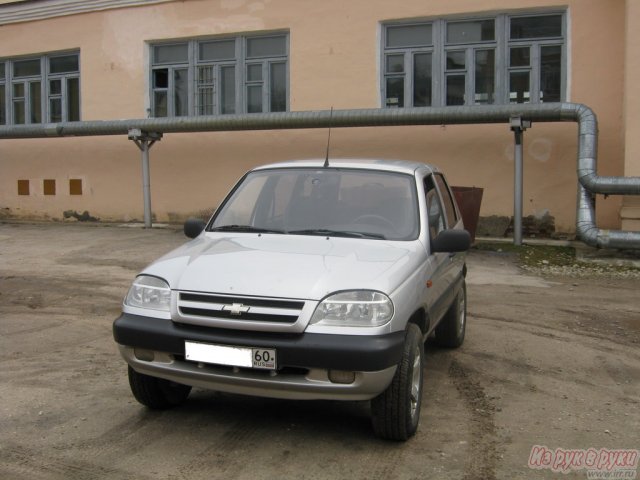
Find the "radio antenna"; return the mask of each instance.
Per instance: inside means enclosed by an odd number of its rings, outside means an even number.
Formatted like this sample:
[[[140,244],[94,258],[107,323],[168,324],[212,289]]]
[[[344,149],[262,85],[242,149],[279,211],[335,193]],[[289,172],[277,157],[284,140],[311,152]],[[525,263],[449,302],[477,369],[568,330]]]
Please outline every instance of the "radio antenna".
[[[329,127],[327,144],[326,151],[325,161],[323,167],[325,168],[329,167],[329,151],[330,145],[331,129],[332,123],[333,107],[332,105],[330,112]]]

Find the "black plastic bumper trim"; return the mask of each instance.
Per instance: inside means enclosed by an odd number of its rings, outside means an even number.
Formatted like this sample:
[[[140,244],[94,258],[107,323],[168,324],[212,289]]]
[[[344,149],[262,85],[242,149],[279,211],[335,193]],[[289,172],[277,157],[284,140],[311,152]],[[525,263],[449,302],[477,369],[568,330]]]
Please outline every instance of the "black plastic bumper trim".
[[[307,333],[297,334],[227,330],[174,323],[173,321],[123,313],[113,324],[113,333],[115,341],[122,345],[172,353],[178,355],[184,355],[184,344],[185,340],[224,345],[269,348],[276,348],[278,357],[278,367],[318,368],[357,371],[378,371],[398,364],[401,357],[405,335],[403,331],[377,336],[337,335]]]

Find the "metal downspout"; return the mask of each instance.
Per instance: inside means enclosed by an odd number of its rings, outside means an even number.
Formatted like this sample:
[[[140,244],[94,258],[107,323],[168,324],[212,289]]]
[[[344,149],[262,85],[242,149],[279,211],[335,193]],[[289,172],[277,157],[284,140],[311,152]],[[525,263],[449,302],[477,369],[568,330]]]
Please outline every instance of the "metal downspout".
[[[51,124],[0,126],[0,138],[34,138],[70,136],[125,135],[132,129],[161,133],[256,130],[356,127],[422,125],[509,123],[511,117],[520,117],[524,120],[535,122],[573,121],[578,123],[578,162],[577,169],[579,185],[576,228],[578,237],[584,242],[594,247],[640,249],[640,232],[604,230],[596,227],[592,196],[596,194],[629,195],[640,195],[640,177],[602,177],[597,175],[597,119],[591,109],[585,105],[569,103],[557,103],[537,105],[517,105],[387,109],[374,109],[318,111],[191,117],[75,122]]]

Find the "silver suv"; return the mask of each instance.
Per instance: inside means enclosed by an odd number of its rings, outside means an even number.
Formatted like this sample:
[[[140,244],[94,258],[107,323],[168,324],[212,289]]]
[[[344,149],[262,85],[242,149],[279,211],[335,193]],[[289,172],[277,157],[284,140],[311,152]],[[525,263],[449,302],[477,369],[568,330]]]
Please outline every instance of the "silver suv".
[[[122,314],[114,323],[114,337],[127,364],[131,390],[138,401],[150,408],[169,408],[185,401],[192,387],[257,396],[296,399],[371,400],[373,429],[383,439],[405,440],[417,432],[423,387],[424,342],[432,332],[440,345],[457,348],[464,341],[466,319],[465,254],[471,242],[444,176],[434,167],[421,163],[369,160],[293,161],[260,167],[248,172],[229,194],[208,223],[192,219],[185,224],[185,235],[194,239],[151,264],[135,280],[124,301]]]

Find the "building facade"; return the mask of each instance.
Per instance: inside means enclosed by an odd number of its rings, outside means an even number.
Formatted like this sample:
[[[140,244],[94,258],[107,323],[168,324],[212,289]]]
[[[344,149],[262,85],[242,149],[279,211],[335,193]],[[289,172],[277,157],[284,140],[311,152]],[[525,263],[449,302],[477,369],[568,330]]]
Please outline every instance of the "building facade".
[[[390,2],[382,0],[323,1],[299,0],[117,0],[111,1],[37,0],[29,1],[0,1],[0,126],[78,121],[340,109],[386,108],[564,102],[585,103],[599,116],[599,175],[640,176],[640,97],[633,83],[640,72],[640,2],[633,0],[569,0],[561,3],[545,0],[447,0]],[[0,212],[5,217],[62,219],[83,212],[105,221],[130,221],[143,218],[140,152],[125,136],[0,140]],[[151,149],[151,186],[153,211],[156,221],[179,221],[192,215],[207,216],[246,169],[272,161],[325,157],[326,130],[289,130],[168,134]],[[454,185],[483,187],[482,217],[513,215],[513,135],[508,125],[435,126],[334,129],[331,138],[330,156],[400,158],[440,165]],[[524,135],[524,215],[552,216],[557,232],[575,232],[577,180],[576,169],[576,124],[534,124]],[[640,201],[635,197],[597,197],[597,225],[602,228],[640,230]]]

